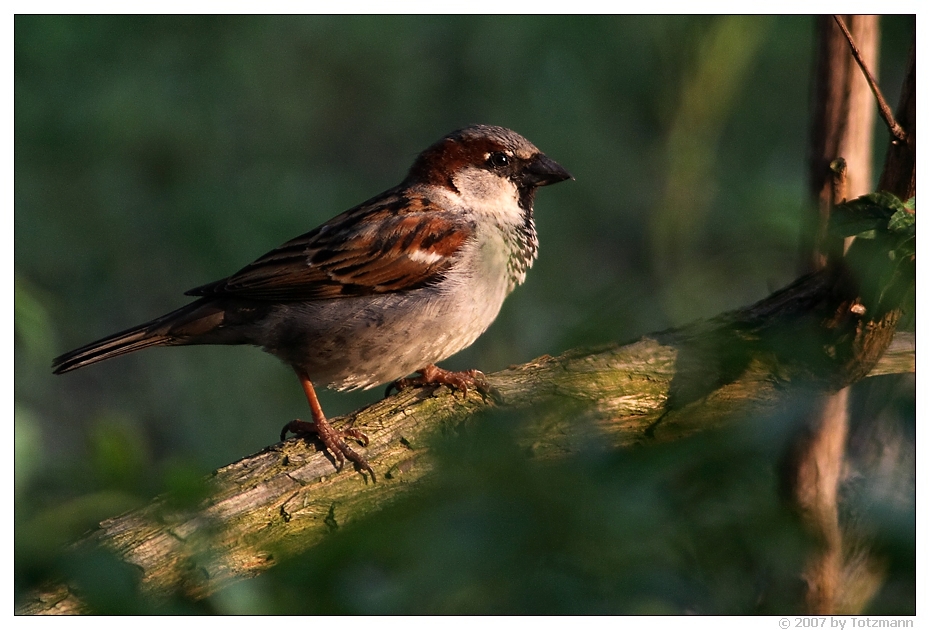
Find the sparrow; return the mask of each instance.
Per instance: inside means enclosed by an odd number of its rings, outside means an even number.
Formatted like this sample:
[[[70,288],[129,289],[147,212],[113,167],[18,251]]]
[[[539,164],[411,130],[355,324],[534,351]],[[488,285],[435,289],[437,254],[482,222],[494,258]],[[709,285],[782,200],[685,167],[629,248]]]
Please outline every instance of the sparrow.
[[[185,292],[198,299],[167,314],[59,356],[53,362],[53,373],[60,374],[145,348],[197,344],[246,344],[260,347],[293,368],[308,400],[313,423],[295,419],[282,429],[281,440],[290,432],[317,435],[339,470],[347,458],[376,479],[369,462],[346,443],[348,437],[367,447],[368,437],[354,429],[335,430],[326,419],[313,384],[341,390],[366,389],[389,382],[398,389],[440,383],[462,390],[486,386],[479,371],[451,372],[434,365],[472,344],[494,321],[506,296],[522,283],[538,252],[533,208],[537,188],[572,178],[570,174],[518,133],[498,126],[474,125],[450,133],[418,155],[403,182],[264,255],[230,276]],[[416,371],[419,377],[403,378]]]

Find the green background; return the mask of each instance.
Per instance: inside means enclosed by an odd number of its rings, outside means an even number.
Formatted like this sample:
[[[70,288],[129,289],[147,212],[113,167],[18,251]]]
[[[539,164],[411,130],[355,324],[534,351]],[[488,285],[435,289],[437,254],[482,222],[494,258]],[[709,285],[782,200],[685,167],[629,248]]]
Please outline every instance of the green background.
[[[76,558],[57,549],[98,522],[166,490],[183,492],[209,471],[273,443],[283,423],[309,413],[291,370],[253,348],[231,347],[157,348],[58,377],[49,370],[53,356],[185,304],[184,290],[228,275],[270,249],[402,180],[416,153],[453,129],[478,122],[516,129],[576,177],[537,196],[540,258],[484,337],[444,365],[490,371],[575,347],[625,340],[751,303],[797,277],[800,218],[806,206],[806,165],[814,19],[809,17],[85,17],[17,16],[15,20],[16,593],[54,574],[79,582],[98,611],[153,611],[121,587],[135,577],[108,558]],[[439,446],[445,472],[419,496],[342,532],[326,548],[202,603],[172,600],[156,610],[232,612],[455,613],[781,612],[799,607],[798,563],[808,543],[776,496],[775,468],[792,423],[780,418],[757,419],[680,444],[589,456],[547,466],[521,461],[506,427],[520,418],[492,414],[471,436]],[[866,477],[855,496],[869,498],[856,513],[878,537],[890,576],[873,605],[875,612],[913,612],[913,477],[884,485]],[[894,378],[860,396],[899,444],[898,464],[913,472],[913,379]],[[882,17],[880,84],[895,104],[912,36],[913,16]],[[331,417],[378,399],[377,391],[320,394]],[[886,133],[877,127],[876,166],[882,162]]]

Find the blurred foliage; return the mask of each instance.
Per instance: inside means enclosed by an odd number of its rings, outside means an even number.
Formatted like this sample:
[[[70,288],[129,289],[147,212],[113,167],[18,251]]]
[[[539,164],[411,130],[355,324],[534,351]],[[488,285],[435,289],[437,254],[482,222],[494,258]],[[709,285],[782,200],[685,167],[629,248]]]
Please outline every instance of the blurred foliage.
[[[594,447],[583,456],[555,462],[529,461],[510,435],[520,418],[498,411],[470,423],[467,429],[434,445],[440,461],[439,472],[421,495],[338,532],[345,544],[325,545],[276,567],[256,581],[278,610],[298,614],[771,614],[794,607],[801,587],[796,568],[808,543],[791,515],[778,500],[774,468],[791,422],[770,423],[700,436],[694,440],[616,453]]]
[[[884,191],[876,193],[871,193],[845,202],[837,206],[830,224],[830,234],[836,237],[857,236],[861,238],[875,238],[875,230],[885,233],[890,233],[900,237],[902,241],[896,245],[904,248],[901,254],[915,255],[916,225],[916,197],[905,202],[888,192]]]
[[[418,151],[453,129],[476,122],[511,126],[573,172],[577,180],[544,190],[537,196],[540,259],[487,334],[445,367],[492,370],[576,346],[625,339],[750,303],[795,278],[799,218],[804,210],[813,21],[805,17],[235,16],[16,16],[15,21],[15,300],[16,592],[56,575],[71,575],[99,612],[153,610],[127,588],[138,576],[111,558],[61,553],[61,547],[97,522],[170,489],[181,502],[197,501],[205,472],[273,443],[282,424],[308,413],[295,377],[274,359],[252,349],[208,347],[146,351],[59,378],[49,372],[54,355],[183,305],[184,290],[227,275],[273,247],[400,181]],[[772,612],[795,601],[790,580],[804,544],[771,492],[775,451],[762,442],[723,434],[658,448],[525,468],[496,418],[480,446],[468,439],[442,447],[445,473],[423,495],[341,531],[326,547],[203,603],[167,602],[164,610],[178,612]],[[888,612],[913,610],[907,500],[888,522],[874,519],[890,554],[888,589],[877,600]],[[914,17],[882,17],[881,87],[896,103]],[[913,425],[913,383],[906,379],[882,398],[893,426]],[[378,393],[324,394],[321,402],[332,416],[376,399]],[[869,514],[886,513],[880,492],[871,504]],[[885,152],[879,128],[875,163]]]

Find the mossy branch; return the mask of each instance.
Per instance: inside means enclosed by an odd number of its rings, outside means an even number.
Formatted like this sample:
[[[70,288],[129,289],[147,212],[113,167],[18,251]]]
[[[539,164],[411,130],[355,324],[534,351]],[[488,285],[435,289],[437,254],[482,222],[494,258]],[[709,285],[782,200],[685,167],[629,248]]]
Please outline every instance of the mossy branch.
[[[102,546],[140,569],[142,590],[155,597],[178,593],[199,600],[231,582],[254,575],[325,540],[336,527],[371,514],[417,488],[435,467],[428,446],[433,437],[492,405],[533,411],[518,435],[528,457],[553,458],[580,451],[593,435],[615,448],[680,437],[723,424],[750,408],[771,408],[784,396],[780,386],[794,378],[818,378],[810,365],[781,357],[759,341],[776,323],[808,310],[830,284],[823,274],[813,274],[753,306],[680,329],[658,333],[626,345],[613,345],[590,351],[574,350],[554,358],[547,356],[488,376],[500,395],[499,402],[485,401],[476,392],[464,397],[442,388],[405,391],[333,422],[349,423],[365,432],[371,441],[365,455],[382,478],[377,484],[348,467],[337,474],[327,456],[302,439],[291,439],[217,470],[207,482],[209,497],[195,508],[182,508],[163,496],[144,508],[102,522],[98,531],[81,544]],[[915,371],[914,334],[899,333],[883,356],[868,369],[868,376]],[[81,602],[67,587],[59,586],[34,595],[19,610],[24,614],[81,612]],[[743,351],[734,352],[733,340],[738,338]]]

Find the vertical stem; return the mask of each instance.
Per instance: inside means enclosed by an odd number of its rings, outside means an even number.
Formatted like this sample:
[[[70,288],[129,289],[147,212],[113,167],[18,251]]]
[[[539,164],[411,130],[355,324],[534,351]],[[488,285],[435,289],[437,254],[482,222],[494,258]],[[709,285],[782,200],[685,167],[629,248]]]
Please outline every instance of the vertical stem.
[[[852,198],[873,190],[871,162],[876,109],[869,86],[851,55],[845,38],[831,16],[820,16],[817,22],[817,63],[815,71],[809,168],[810,190],[818,211],[807,222],[802,243],[802,271],[812,271],[823,267],[826,261],[825,233],[833,196],[833,177],[830,165],[837,158],[844,158],[847,165],[847,195]],[[864,61],[874,68],[878,65],[878,16],[845,16],[845,20],[860,49]]]
[[[908,68],[895,118],[905,131],[906,141],[892,141],[889,146],[884,167],[878,187],[879,190],[891,192],[904,200],[916,195],[916,71],[915,48],[912,47]]]
[[[818,57],[815,78],[809,180],[816,211],[810,221],[802,251],[802,264],[807,271],[821,268],[842,255],[851,240],[830,243],[827,236],[827,226],[833,205],[871,190],[872,131],[876,112],[869,86],[850,52],[847,39],[832,17],[822,15],[817,22]],[[849,387],[835,393],[825,393],[818,398],[810,411],[805,432],[797,438],[794,448],[797,454],[786,473],[792,477],[793,499],[807,526],[818,542],[818,547],[808,559],[804,572],[807,585],[806,612],[810,614],[834,614],[844,607],[844,582],[843,532],[839,523],[838,490],[842,475],[849,420],[848,406]],[[863,62],[873,68],[877,67],[878,20],[876,16],[846,16],[844,20],[860,49]]]

